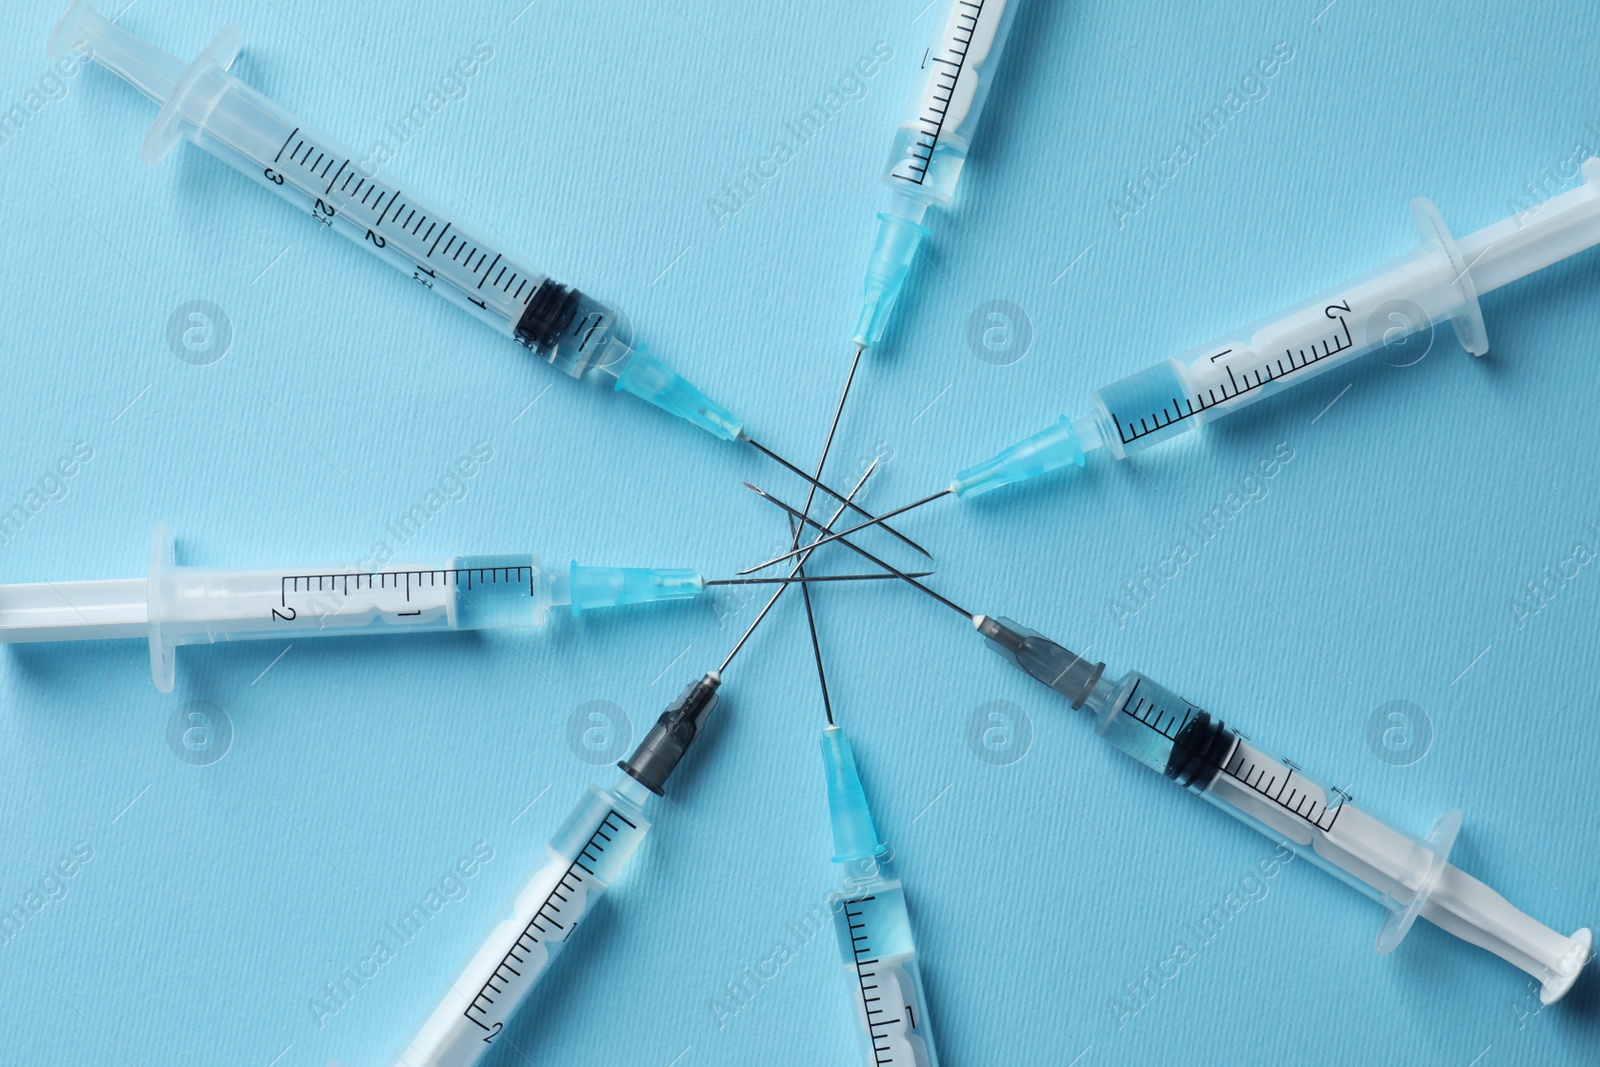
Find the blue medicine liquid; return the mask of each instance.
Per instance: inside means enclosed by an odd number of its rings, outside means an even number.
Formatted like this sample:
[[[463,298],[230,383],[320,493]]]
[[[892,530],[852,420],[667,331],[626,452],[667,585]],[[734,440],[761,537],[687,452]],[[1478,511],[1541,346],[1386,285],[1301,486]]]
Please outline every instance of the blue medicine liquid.
[[[452,563],[455,572],[451,580],[456,584],[457,629],[528,627],[542,624],[544,607],[532,593],[541,587],[543,576],[537,559],[530,554],[457,556]]]
[[[1170,359],[1100,389],[1094,398],[1104,410],[1100,417],[1102,435],[1120,458],[1196,428],[1205,420],[1189,399],[1180,364]]]

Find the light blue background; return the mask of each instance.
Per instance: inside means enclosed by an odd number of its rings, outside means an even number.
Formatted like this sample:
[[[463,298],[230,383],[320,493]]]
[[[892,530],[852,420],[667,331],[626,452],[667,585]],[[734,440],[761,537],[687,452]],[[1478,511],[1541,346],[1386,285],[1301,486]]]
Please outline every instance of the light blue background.
[[[1370,358],[1215,427],[1201,441],[906,518],[939,559],[938,587],[965,605],[1017,618],[1125,669],[1137,665],[1418,833],[1452,805],[1466,810],[1456,861],[1562,932],[1600,919],[1595,827],[1597,567],[1586,567],[1518,630],[1511,601],[1595,534],[1600,253],[1590,253],[1483,300],[1493,354],[1475,361],[1442,330],[1426,359],[1401,369]],[[141,643],[10,649],[0,670],[0,899],[12,904],[80,840],[95,856],[0,953],[0,1061],[91,1064],[386,1065],[587,784],[612,780],[568,747],[568,716],[593,699],[625,708],[634,740],[683,684],[718,660],[756,606],[700,605],[559,620],[542,634],[436,637],[182,649],[175,694],[154,691]],[[152,523],[170,521],[186,563],[240,565],[355,559],[480,440],[496,456],[411,544],[407,555],[536,550],[550,559],[735,570],[787,536],[741,478],[798,497],[797,482],[742,447],[718,444],[635,402],[572,384],[187,144],[156,170],[137,161],[154,108],[103,71],[88,69],[0,150],[6,217],[4,503],[17,499],[80,439],[95,457],[0,553],[5,581],[142,576]],[[1116,4],[1035,0],[1022,9],[955,212],[939,216],[891,345],[865,361],[833,454],[838,481],[883,455],[874,503],[911,499],[1119,377],[1411,248],[1408,198],[1431,196],[1459,234],[1493,221],[1579,145],[1600,149],[1599,18],[1592,4],[1471,0]],[[333,9],[309,0],[136,1],[120,23],[186,59],[231,20],[246,38],[238,75],[363,152],[480,40],[495,56],[388,170],[557,276],[620,303],[655,351],[739,411],[759,438],[809,464],[843,379],[880,168],[930,30],[922,5],[488,0]],[[1097,742],[1086,718],[996,659],[949,613],[906,588],[819,589],[819,625],[839,711],[907,883],[945,1063],[1592,1063],[1600,1032],[1595,976],[1544,1012],[1520,971],[1422,924],[1390,958],[1371,951],[1382,909],[1303,863],[1290,864],[1139,1012],[1120,1020],[1111,1002],[1272,853],[1271,844]],[[815,939],[721,1027],[712,1004],[834,886],[816,741],[823,720],[798,597],[782,603],[727,676],[723,704],[624,879],[508,1035],[532,1063],[707,1064],[853,1063],[849,1002],[834,945]],[[1112,198],[1281,39],[1295,54],[1215,141],[1119,228]],[[320,1029],[308,1004],[479,840],[496,858]],[[895,58],[730,219],[709,204],[880,40]],[[1109,604],[1284,441],[1295,457],[1191,564],[1120,625]],[[0,106],[22,101],[44,74],[54,0],[7,4]],[[219,363],[191,367],[168,350],[167,317],[191,298],[225,308],[234,340]],[[1030,353],[1005,368],[977,359],[967,337],[973,309],[995,298],[1024,308],[1035,334]],[[1422,707],[1436,735],[1424,759],[1398,768],[1368,747],[1368,717],[1397,698]],[[195,768],[168,748],[168,718],[194,699],[223,708],[235,734],[224,760]],[[975,710],[997,699],[1025,709],[1032,748],[1010,767],[980,762],[966,739]]]

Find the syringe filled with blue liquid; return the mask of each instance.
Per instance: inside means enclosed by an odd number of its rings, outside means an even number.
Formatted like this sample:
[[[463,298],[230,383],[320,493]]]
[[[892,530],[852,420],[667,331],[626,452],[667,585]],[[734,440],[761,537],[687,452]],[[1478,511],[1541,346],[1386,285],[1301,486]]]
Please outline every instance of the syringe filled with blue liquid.
[[[1378,268],[1273,315],[1091,393],[1088,413],[1073,420],[1067,417],[956,476],[949,490],[957,495],[972,495],[1069,465],[1084,465],[1086,455],[1103,450],[1120,461],[1386,346],[1422,345],[1417,335],[1449,321],[1462,348],[1479,357],[1489,346],[1478,297],[1600,243],[1600,159],[1583,164],[1583,185],[1456,240],[1435,206],[1424,198],[1412,200],[1411,211],[1420,246]]]
[[[174,536],[165,524],[157,524],[151,544],[147,578],[0,584],[0,643],[148,639],[153,683],[163,693],[174,689],[176,646],[253,640],[544,627],[555,609],[567,608],[575,618],[589,610],[700,597],[717,585],[738,584],[739,579],[708,579],[691,568],[546,567],[537,554],[479,554],[396,561],[247,568],[196,567],[176,564]],[[820,575],[774,579],[771,585],[894,577],[883,575]]]
[[[1354,803],[1351,793],[1318,780],[1293,762],[1275,755],[1242,732],[1135,669],[1118,678],[1106,673],[1106,664],[1092,661],[1043,635],[1002,616],[975,613],[907,575],[908,583],[963,618],[992,649],[1029,676],[1095,716],[1097,734],[1122,751],[1272,839],[1284,843],[1383,906],[1388,912],[1374,945],[1380,955],[1393,951],[1419,918],[1504,959],[1541,983],[1541,1002],[1550,1005],[1566,995],[1588,963],[1593,945],[1592,931],[1585,926],[1567,936],[1526,914],[1489,886],[1448,861],[1462,820],[1459,808],[1444,813],[1425,837],[1413,835]],[[795,515],[797,510],[769,495],[769,501]]]
[[[921,242],[930,233],[924,221],[929,208],[950,206],[1013,24],[1018,0],[943,0],[933,18],[933,35],[922,58],[917,90],[907,115],[897,128],[890,154],[880,177],[893,194],[888,210],[877,215],[879,224],[864,280],[863,303],[853,339],[859,350],[877,346],[883,338]]]
[[[725,440],[741,440],[743,422],[638,345],[615,308],[522,262],[503,240],[491,240],[371,170],[363,160],[228,72],[244,42],[236,26],[225,27],[191,64],[128,33],[98,13],[91,0],[73,0],[49,38],[51,56],[82,55],[122,77],[162,109],[144,141],[141,157],[148,166],[161,162],[184,138],[441,296],[570,377],[604,380]]]
[[[527,263],[499,237],[488,238],[394,182],[371,171],[361,158],[229,72],[243,44],[238,27],[226,26],[191,64],[127,32],[97,12],[91,0],[73,0],[49,37],[51,56],[88,58],[127,81],[161,109],[142,146],[142,161],[155,166],[184,138],[452,304],[570,377],[604,383],[682,419],[716,439],[746,443],[802,478],[806,473],[749,434],[742,419],[635,342],[628,318],[613,305],[555,279]],[[888,532],[921,552],[921,548],[886,526]],[[839,500],[842,495],[820,483],[816,487]],[[871,516],[857,504],[849,505],[858,515]]]
[[[1410,206],[1420,246],[1378,268],[1269,317],[1092,392],[1087,414],[1057,421],[954,476],[945,489],[819,539],[820,545],[947,496],[969,497],[1071,466],[1081,466],[1097,451],[1122,461],[1152,446],[1192,432],[1213,421],[1387,346],[1422,346],[1421,334],[1449,321],[1462,348],[1480,357],[1489,347],[1478,297],[1600,244],[1600,158],[1583,163],[1583,185],[1456,240],[1431,202],[1418,197]],[[792,551],[748,569],[747,573],[790,558]]]

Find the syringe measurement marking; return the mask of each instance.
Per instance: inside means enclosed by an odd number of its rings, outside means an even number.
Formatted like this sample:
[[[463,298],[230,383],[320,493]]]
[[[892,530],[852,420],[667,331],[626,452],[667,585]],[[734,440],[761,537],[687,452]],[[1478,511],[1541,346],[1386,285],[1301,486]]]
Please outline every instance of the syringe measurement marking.
[[[1248,758],[1237,744],[1218,769],[1254,792],[1325,833],[1331,831],[1345,802],[1353,798],[1337,786],[1332,791],[1340,802],[1330,808],[1309,794],[1289,785],[1299,769],[1287,760],[1282,761],[1291,771],[1280,783],[1275,773],[1269,778],[1270,767],[1265,767]],[[1143,697],[1134,698],[1140,683],[1137,679],[1120,713],[1174,743],[1182,730],[1202,709],[1186,703],[1187,709],[1181,717]],[[1238,730],[1231,731],[1243,741],[1249,740]]]
[[[1180,720],[1173,713],[1142,697],[1135,703],[1134,699],[1141,681],[1136,680],[1135,684],[1124,704],[1122,713],[1128,715],[1140,724],[1157,732],[1170,741],[1175,741],[1181,731],[1188,723],[1194,715],[1202,710],[1190,704]],[[1164,724],[1169,720],[1176,722],[1170,729]],[[1154,713],[1152,718],[1146,713],[1146,709]]]
[[[872,949],[868,935],[856,931],[866,930],[866,923],[856,921],[864,917],[865,911],[858,907],[852,912],[852,905],[859,905],[874,900],[874,895],[845,901],[844,908],[848,926],[852,933],[853,952],[864,1011],[867,1019],[869,1040],[874,1052],[874,1063],[880,1065],[891,1063],[893,1058],[884,1058],[882,1054],[891,1050],[887,1047],[880,1047],[879,1042],[888,1039],[888,1030],[878,1033],[878,1028],[884,1028],[901,1023],[899,1018],[874,1021],[872,1016],[885,1013],[885,1008],[870,1006],[882,998],[869,995],[869,991],[880,989],[877,983],[867,986],[866,979],[877,977],[877,972],[862,969],[880,962],[876,957],[870,957]]]
[[[367,590],[389,589],[392,579],[394,588],[401,589],[400,579],[404,579],[405,600],[410,603],[411,579],[416,578],[420,587],[422,577],[427,577],[430,588],[442,581],[447,588],[453,579],[460,589],[464,575],[467,590],[472,591],[475,581],[480,585],[521,584],[526,573],[530,596],[533,595],[534,567],[522,565],[503,567],[430,569],[370,572],[342,572],[319,574],[285,575],[280,577],[280,607],[290,613],[286,616],[273,613],[280,621],[292,621],[296,615],[286,602],[288,593],[338,592],[345,597],[350,596],[350,580],[354,579],[359,593],[364,579]]]
[[[427,235],[420,235],[424,244],[439,223],[403,200],[399,191],[388,191],[371,179],[362,178],[352,193],[345,195],[348,178],[340,189],[341,204],[332,203],[332,189],[352,161],[345,156],[324,189],[306,188],[304,182],[296,180],[294,186],[315,203],[310,213],[321,222],[329,226],[338,213],[360,207],[371,212],[369,238],[381,249],[387,242],[376,234],[387,224],[394,225],[403,211],[408,213],[398,227],[418,237],[424,223],[431,223]],[[289,134],[273,161],[275,166],[293,141],[295,146],[288,153],[290,161],[319,183],[333,167],[337,155],[315,145],[297,128]],[[457,285],[464,293],[481,289],[503,257],[499,252],[490,260],[489,251],[452,238],[458,243],[456,262],[461,262],[460,252],[470,247],[463,264],[476,281],[476,286]],[[512,284],[520,282],[513,299],[520,299],[525,306],[537,288],[528,286],[528,280],[515,269],[503,270],[493,283],[508,295],[512,295]],[[281,185],[282,172],[268,173],[268,180]],[[439,240],[454,226],[448,219],[439,233]],[[439,244],[436,239],[423,258],[431,259]],[[418,270],[433,278],[438,275],[417,263]],[[472,265],[476,255],[477,266]]]
[[[956,19],[956,29],[943,52],[958,56],[953,62],[942,55],[931,60],[948,68],[936,75],[934,104],[924,111],[917,121],[923,128],[916,144],[910,154],[920,161],[907,164],[914,176],[899,173],[899,165],[890,173],[892,177],[915,184],[923,184],[948,111],[948,106],[965,65],[965,60],[986,0],[960,0],[958,7],[972,8],[971,14],[964,13]],[[962,26],[962,20],[970,20],[970,25]],[[926,149],[926,154],[919,153],[916,149]],[[942,98],[936,94],[941,91],[946,94]]]
[[[1333,792],[1341,801],[1331,808],[1316,799],[1313,794],[1291,787],[1298,769],[1284,761],[1291,769],[1280,784],[1274,771],[1272,778],[1266,778],[1272,768],[1260,766],[1251,760],[1247,766],[1244,752],[1236,752],[1220,770],[1227,775],[1324,833],[1331,831],[1343,809],[1343,802],[1350,799],[1349,795],[1336,787]]]
[[[526,956],[550,932],[540,921],[562,932],[561,941],[571,936],[572,930],[558,920],[563,905],[570,903],[571,897],[562,893],[575,894],[594,873],[593,868],[582,861],[596,864],[614,838],[606,830],[620,833],[621,827],[613,819],[636,831],[638,825],[614,809],[610,809],[581,851],[534,914],[519,936],[463,1012],[463,1016],[488,1033],[487,1042],[500,1031],[501,1022],[487,1024],[488,1013],[513,976],[521,977],[521,973],[509,961],[524,965]],[[474,1018],[474,1011],[483,1018]]]
[[[1323,313],[1329,318],[1337,320],[1343,328],[1343,340],[1337,332],[1311,345],[1311,355],[1307,357],[1305,348],[1297,350],[1301,362],[1295,363],[1295,353],[1286,347],[1284,354],[1290,365],[1285,369],[1282,358],[1276,359],[1277,373],[1273,374],[1271,364],[1264,363],[1246,375],[1243,385],[1234,377],[1232,365],[1225,365],[1232,391],[1225,386],[1208,387],[1206,397],[1180,399],[1173,397],[1171,408],[1176,415],[1170,414],[1165,404],[1160,411],[1140,418],[1136,430],[1131,420],[1125,426],[1117,413],[1111,412],[1113,422],[1124,445],[1196,415],[1319,362],[1348,349],[1353,345],[1345,315],[1334,315],[1335,310],[1351,313],[1347,303],[1327,305]],[[1212,357],[1211,362],[1233,350],[1229,349]],[[1219,388],[1223,396],[1216,396]]]
[[[286,138],[275,157],[273,162],[276,163],[281,159],[283,151],[287,146],[290,140],[300,131],[297,126]]]

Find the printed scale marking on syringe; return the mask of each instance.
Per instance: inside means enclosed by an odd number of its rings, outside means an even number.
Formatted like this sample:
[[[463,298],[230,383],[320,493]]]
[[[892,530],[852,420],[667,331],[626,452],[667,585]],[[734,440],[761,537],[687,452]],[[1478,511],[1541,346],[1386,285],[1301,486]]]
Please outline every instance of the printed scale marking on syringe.
[[[289,594],[328,593],[348,597],[353,583],[355,591],[395,589],[402,592],[409,604],[412,589],[456,586],[470,592],[477,586],[527,584],[530,597],[534,595],[534,567],[523,565],[499,567],[430,569],[371,572],[362,571],[319,574],[284,575],[280,579],[280,609],[273,609],[273,617],[281,621],[295,621],[297,608],[288,605]],[[419,610],[400,614],[420,614]]]
[[[852,948],[860,992],[868,1026],[868,1035],[873,1049],[875,1065],[891,1064],[893,1057],[885,1058],[884,1054],[891,1050],[891,1046],[881,1046],[880,1042],[887,1041],[890,1031],[886,1028],[900,1024],[900,1018],[876,1019],[888,1010],[881,1005],[881,997],[874,994],[882,989],[875,981],[869,985],[868,980],[877,978],[877,971],[867,969],[880,962],[874,955],[869,936],[865,932],[866,924],[860,921],[866,913],[859,905],[875,900],[875,896],[867,896],[845,901],[845,914],[851,934]],[[911,1029],[917,1028],[914,1017],[910,1019]],[[903,1005],[905,1011],[911,1012],[911,1005]]]
[[[612,808],[554,888],[536,911],[523,931],[463,1012],[463,1016],[486,1032],[485,1042],[489,1042],[503,1028],[503,1021],[489,1022],[489,1011],[513,980],[523,974],[517,967],[525,964],[527,957],[540,942],[560,942],[570,938],[577,920],[564,924],[559,918],[574,896],[595,873],[593,867],[624,827],[637,832],[639,826]]]
[[[263,174],[268,181],[282,186],[287,175],[278,169],[284,162],[293,163],[300,177],[293,183],[313,201],[311,214],[325,225],[330,225],[341,209],[352,212],[359,208],[366,213],[367,239],[380,249],[398,237],[414,252],[427,248],[420,258],[431,263],[462,267],[475,282],[451,281],[482,309],[487,304],[474,294],[487,284],[526,306],[539,285],[502,261],[503,255],[453,233],[453,222],[432,218],[404,201],[399,190],[392,190],[362,175],[348,157],[338,157],[321,148],[295,128]],[[434,268],[417,261],[416,279],[431,288],[438,274]],[[336,183],[341,204],[333,203]]]
[[[923,130],[911,154],[915,160],[905,164],[911,173],[901,173],[897,166],[891,177],[919,185],[925,180],[935,148],[941,135],[948,108],[964,67],[970,45],[986,0],[960,0],[957,7],[971,9],[961,13],[955,21],[956,30],[943,49],[943,55],[932,58],[932,62],[943,65],[946,69],[935,78],[933,101],[917,120]]]
[[[1352,799],[1348,791],[1335,787],[1331,790],[1338,802],[1330,807],[1316,796],[1324,790],[1300,777],[1298,766],[1286,758],[1273,761],[1274,766],[1260,765],[1243,750],[1252,746],[1236,745],[1218,769],[1247,788],[1325,833],[1334,826],[1345,802]],[[1180,715],[1138,695],[1140,682],[1136,681],[1120,713],[1161,735],[1169,741],[1176,742],[1184,727],[1195,717],[1203,713],[1202,709],[1186,703],[1185,711]],[[1275,765],[1278,761],[1289,768],[1290,773],[1280,778]],[[1249,742],[1249,736],[1229,726],[1230,731],[1241,741]]]
[[[1168,740],[1175,742],[1182,730],[1194,716],[1202,713],[1202,709],[1187,704],[1181,718],[1175,713],[1137,694],[1142,680],[1136,680],[1121,712],[1140,724],[1159,733]]]
[[[1126,425],[1115,411],[1110,414],[1124,445],[1204,412],[1209,409],[1312,366],[1353,346],[1346,315],[1351,312],[1349,302],[1325,306],[1324,315],[1340,324],[1340,329],[1311,345],[1309,354],[1304,347],[1297,351],[1286,348],[1281,357],[1267,361],[1236,376],[1231,365],[1224,365],[1230,381],[1209,387],[1203,396],[1172,399],[1171,408],[1165,406],[1158,412],[1139,418],[1136,426],[1130,416]],[[1226,349],[1210,357],[1211,364],[1231,353],[1233,349]]]

